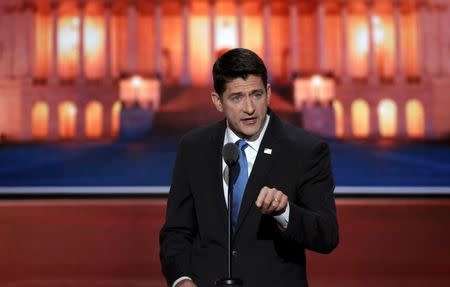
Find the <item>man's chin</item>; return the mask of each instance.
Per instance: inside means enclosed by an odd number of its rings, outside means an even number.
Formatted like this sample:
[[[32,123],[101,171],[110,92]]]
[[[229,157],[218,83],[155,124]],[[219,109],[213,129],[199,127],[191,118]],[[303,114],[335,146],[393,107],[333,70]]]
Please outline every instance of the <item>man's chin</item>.
[[[245,139],[249,140],[253,140],[256,139],[259,133],[259,130],[256,128],[252,129],[243,129],[242,132],[243,136],[244,134]]]

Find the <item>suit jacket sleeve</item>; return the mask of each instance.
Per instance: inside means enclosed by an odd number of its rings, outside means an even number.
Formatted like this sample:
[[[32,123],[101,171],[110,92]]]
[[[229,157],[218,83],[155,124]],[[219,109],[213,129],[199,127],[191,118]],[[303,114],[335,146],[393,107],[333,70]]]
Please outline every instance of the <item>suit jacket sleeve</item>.
[[[299,160],[300,165],[298,178],[296,186],[296,198],[290,201],[290,206],[289,223],[287,229],[283,232],[283,236],[297,242],[306,248],[321,253],[329,253],[337,246],[339,239],[335,203],[333,193],[335,187],[332,173],[329,148],[326,143],[320,142],[307,154],[305,162],[305,157]]]
[[[170,287],[174,281],[182,276],[191,276],[191,267],[190,267],[192,243],[197,230],[197,223],[192,194],[190,188],[188,177],[187,163],[185,162],[187,154],[187,145],[182,141],[176,157],[171,186],[168,198],[166,216],[166,222],[160,233],[160,258],[162,266],[162,270]]]

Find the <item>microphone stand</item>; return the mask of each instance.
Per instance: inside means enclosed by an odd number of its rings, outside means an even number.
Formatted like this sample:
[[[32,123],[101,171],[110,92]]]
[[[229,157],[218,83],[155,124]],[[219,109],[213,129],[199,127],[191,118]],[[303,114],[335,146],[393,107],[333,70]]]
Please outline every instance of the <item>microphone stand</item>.
[[[229,169],[228,178],[228,227],[227,242],[228,254],[227,259],[228,277],[217,280],[215,283],[216,286],[233,287],[238,287],[243,286],[243,281],[237,278],[233,278],[232,273],[232,236],[233,232],[232,227],[232,210],[233,188],[233,184],[231,179],[233,178],[231,174],[232,172],[231,165],[227,163]]]

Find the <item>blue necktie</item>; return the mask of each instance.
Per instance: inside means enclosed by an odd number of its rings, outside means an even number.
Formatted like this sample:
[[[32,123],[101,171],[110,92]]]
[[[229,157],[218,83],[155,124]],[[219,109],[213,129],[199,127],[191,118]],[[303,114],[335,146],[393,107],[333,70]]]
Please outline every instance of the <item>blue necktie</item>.
[[[238,219],[239,211],[245,189],[248,179],[248,164],[245,152],[244,152],[248,144],[245,140],[240,139],[236,143],[239,149],[240,156],[239,154],[238,168],[239,173],[235,183],[234,182],[233,191],[232,214],[232,221],[233,231]]]

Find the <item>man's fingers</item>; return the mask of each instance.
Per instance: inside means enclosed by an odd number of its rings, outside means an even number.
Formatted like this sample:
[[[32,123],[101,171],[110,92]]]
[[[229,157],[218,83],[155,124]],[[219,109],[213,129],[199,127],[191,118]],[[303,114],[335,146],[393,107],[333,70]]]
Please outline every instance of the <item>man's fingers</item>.
[[[264,201],[267,193],[268,193],[268,189],[267,187],[263,187],[260,192],[257,198],[256,202],[256,206],[259,208],[261,208]]]
[[[261,213],[266,214],[280,213],[284,211],[287,205],[288,201],[288,197],[284,193],[280,191],[275,188],[269,188],[265,186],[261,190],[257,198],[256,202],[256,206],[260,209]]]
[[[268,189],[268,190],[263,201],[262,208],[262,209],[264,212],[268,212],[272,204],[273,198],[273,189]]]
[[[270,207],[265,212],[270,214],[274,212],[277,212],[284,209],[285,208],[285,204],[284,203],[285,199],[283,198],[287,198],[281,191],[274,189],[274,191],[272,199],[272,203]]]
[[[281,191],[274,189],[274,193],[272,203],[270,207],[267,211],[270,213],[274,211],[278,211],[283,209],[285,198],[287,198],[288,197],[281,192]]]
[[[267,207],[266,213],[272,213],[272,212],[277,210],[279,208],[280,204],[280,200],[278,200],[275,196],[273,200],[272,201],[272,202],[268,208]]]
[[[280,196],[280,201],[277,207],[274,211],[277,212],[284,211],[288,203],[288,198],[287,196],[283,194],[284,195]]]
[[[283,197],[286,197],[282,192],[274,188],[269,188],[265,186],[261,190],[257,198],[256,202],[256,206],[260,209],[263,214],[268,214],[278,210],[283,203],[282,201]],[[285,207],[281,207],[282,210]]]

